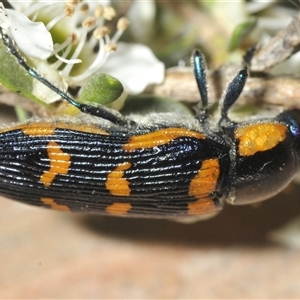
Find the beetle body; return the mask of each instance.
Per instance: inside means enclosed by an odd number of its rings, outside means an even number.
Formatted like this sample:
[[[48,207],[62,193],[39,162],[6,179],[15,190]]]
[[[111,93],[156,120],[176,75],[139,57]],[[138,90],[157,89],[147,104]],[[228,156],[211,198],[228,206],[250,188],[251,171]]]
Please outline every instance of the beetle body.
[[[152,217],[170,217],[212,213],[220,208],[220,200],[227,196],[227,188],[223,191],[224,176],[229,170],[228,147],[219,143],[200,132],[182,127],[172,127],[156,129],[147,129],[131,132],[117,126],[100,130],[95,124],[94,129],[89,125],[89,132],[82,131],[83,126],[67,123],[56,123],[36,122],[3,131],[0,136],[0,194],[27,203],[65,210],[141,216]]]
[[[192,125],[181,123],[176,126],[156,129],[148,128],[131,131],[123,127],[115,126],[105,128],[94,125],[85,125],[65,122],[33,122],[3,130],[0,134],[0,193],[10,198],[30,204],[68,211],[149,217],[164,217],[168,218],[209,215],[218,212],[227,198],[234,204],[254,203],[270,197],[282,190],[291,180],[298,168],[298,135],[293,134],[296,128],[294,123],[288,124],[289,114],[285,113],[274,119],[267,119],[247,124],[239,123],[231,132],[233,143],[228,144],[221,134],[217,132],[208,134],[202,128],[188,128]],[[230,152],[236,153],[231,157]]]
[[[234,204],[247,204],[267,199],[279,192],[291,181],[299,166],[300,139],[299,135],[300,111],[294,110],[282,113],[275,118],[262,118],[239,123],[232,122],[227,115],[229,109],[241,93],[247,78],[247,68],[242,69],[229,85],[221,102],[221,117],[218,124],[212,123],[208,117],[207,89],[204,58],[197,50],[194,55],[194,70],[202,101],[202,110],[195,118],[169,114],[151,115],[143,119],[123,118],[107,110],[77,103],[67,95],[60,91],[60,95],[84,112],[98,117],[96,123],[80,123],[69,119],[29,121],[25,124],[14,126],[0,130],[0,195],[26,203],[58,210],[126,216],[169,218],[213,215],[221,209],[225,201]],[[11,52],[32,76],[40,80],[41,76],[27,65],[12,44],[9,38],[1,32],[3,40]]]

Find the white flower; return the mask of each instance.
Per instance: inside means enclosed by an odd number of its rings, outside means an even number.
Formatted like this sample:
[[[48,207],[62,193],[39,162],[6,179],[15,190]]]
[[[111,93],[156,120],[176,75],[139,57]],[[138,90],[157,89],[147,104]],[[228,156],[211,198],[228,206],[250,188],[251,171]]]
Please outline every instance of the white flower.
[[[163,82],[164,74],[164,65],[156,59],[152,52],[143,45],[122,43],[119,50],[118,40],[129,24],[128,20],[124,17],[117,20],[117,29],[113,30],[106,25],[115,18],[116,14],[109,1],[81,1],[77,0],[61,1],[10,1],[15,10],[5,9],[0,2],[0,25],[13,39],[19,48],[30,61],[45,77],[55,84],[65,89],[69,86],[82,86],[95,73],[107,73],[114,76],[122,82],[131,94],[141,93],[148,84]],[[43,101],[50,103],[56,99],[47,95]],[[34,62],[33,58],[38,58]],[[39,86],[36,90],[40,90]]]
[[[26,53],[26,55],[36,58],[44,59],[48,58],[53,51],[53,43],[51,35],[47,30],[43,23],[39,22],[33,22],[28,19],[25,15],[19,12],[12,10],[7,10],[4,8],[2,3],[0,3],[0,17],[1,27],[7,30],[9,34],[14,40],[21,51]],[[35,32],[35,34],[28,34],[28,32]]]
[[[156,83],[158,84],[162,82],[164,78],[164,67],[163,63],[159,62],[149,48],[141,44],[129,44],[121,42],[118,45],[118,51],[111,54],[106,63],[101,70],[103,72],[111,75],[123,82],[132,94],[139,94],[144,90],[149,83],[149,78],[152,78],[151,83]]]

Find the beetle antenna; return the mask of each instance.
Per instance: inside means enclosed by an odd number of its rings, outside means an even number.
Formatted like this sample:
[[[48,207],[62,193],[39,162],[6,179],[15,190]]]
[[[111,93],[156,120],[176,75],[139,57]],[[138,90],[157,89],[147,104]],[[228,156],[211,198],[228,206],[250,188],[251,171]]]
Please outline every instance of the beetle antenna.
[[[239,73],[235,76],[226,89],[224,94],[220,102],[221,108],[221,118],[219,124],[224,127],[229,127],[232,123],[228,117],[228,112],[230,108],[236,101],[239,97],[244,87],[248,77],[248,69],[250,69],[251,61],[258,47],[254,46],[249,48],[243,57],[243,69],[239,71]]]
[[[199,114],[198,113],[197,118],[201,123],[205,123],[207,122],[208,114],[208,92],[207,83],[206,68],[206,64],[204,55],[198,50],[195,50],[193,54],[192,59],[194,69],[194,73],[201,99],[201,110]]]
[[[243,65],[244,67],[248,67],[250,69],[251,62],[257,49],[257,46],[255,45],[253,46],[248,49],[243,57]]]
[[[100,117],[109,121],[115,124],[128,124],[127,120],[123,117],[121,115],[119,116],[112,112],[107,108],[103,106],[98,107],[85,104],[79,103],[63,91],[46,79],[37,71],[31,67],[27,64],[24,57],[20,53],[9,36],[3,32],[3,30],[0,25],[0,36],[2,37],[4,44],[12,55],[16,58],[19,64],[34,78],[38,80],[72,105],[79,109],[81,112],[93,115],[94,116]]]
[[[248,77],[248,68],[245,66],[244,68],[240,70],[238,74],[234,77],[227,87],[220,102],[221,112],[221,118],[219,122],[220,126],[223,127],[230,127],[232,123],[228,116],[228,112],[231,107],[236,101],[239,97],[244,87]]]

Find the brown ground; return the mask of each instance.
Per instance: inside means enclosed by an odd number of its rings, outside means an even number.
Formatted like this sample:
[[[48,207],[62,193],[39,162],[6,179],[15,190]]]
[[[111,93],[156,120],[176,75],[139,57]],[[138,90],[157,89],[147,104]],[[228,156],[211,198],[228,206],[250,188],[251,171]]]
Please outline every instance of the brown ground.
[[[125,219],[109,217],[89,216],[55,212],[28,206],[0,198],[0,298],[170,298],[300,298],[300,251],[273,244],[266,239],[266,235],[272,230],[277,229],[292,218],[300,214],[300,186],[296,187],[257,207],[227,207],[216,218],[190,225],[186,225],[173,222],[156,220]]]

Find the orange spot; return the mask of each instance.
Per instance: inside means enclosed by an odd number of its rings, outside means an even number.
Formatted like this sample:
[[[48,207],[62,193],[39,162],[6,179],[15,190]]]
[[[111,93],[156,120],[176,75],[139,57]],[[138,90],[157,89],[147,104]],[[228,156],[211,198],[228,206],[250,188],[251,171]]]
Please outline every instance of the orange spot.
[[[124,203],[116,202],[110,205],[106,208],[106,212],[110,213],[111,214],[120,215],[124,215],[128,213],[132,208],[132,205],[129,203]]]
[[[203,160],[201,168],[198,173],[192,180],[189,187],[189,196],[193,196],[197,198],[198,199],[203,198],[203,196],[207,196],[215,190],[219,176],[220,171],[219,167],[219,163],[218,159],[211,159],[207,160]]]
[[[128,143],[123,145],[123,149],[130,152],[137,149],[152,148],[156,146],[164,145],[177,138],[184,137],[190,137],[200,139],[205,139],[205,136],[202,134],[197,132],[182,128],[165,128],[167,129],[162,129],[154,132],[142,135],[133,136],[129,139]]]
[[[70,211],[70,210],[66,205],[62,205],[55,202],[56,201],[52,198],[49,198],[43,197],[39,200],[41,200],[43,204],[48,205],[52,208],[50,209],[61,211]]]
[[[124,171],[129,169],[131,167],[131,163],[127,162],[124,163],[119,165],[112,171],[108,174],[106,184],[106,189],[110,191],[111,195],[118,196],[129,196],[130,194],[129,181],[124,178]]]
[[[44,172],[41,176],[39,181],[44,184],[45,187],[49,187],[55,178],[57,174],[67,174],[70,166],[71,164],[71,156],[67,153],[63,152],[57,143],[53,141],[50,141],[47,146],[47,151],[48,157],[50,161],[50,166],[49,170]]]
[[[211,193],[215,191],[220,172],[219,165],[219,159],[210,159],[208,160],[203,160],[201,168],[196,176],[192,180],[189,187],[189,196],[192,196],[199,200],[189,204],[188,207],[188,213],[194,215],[199,215],[209,213],[217,210],[213,200],[208,197]]]
[[[43,135],[41,136],[48,135],[53,135],[55,132],[55,125],[51,123],[30,123],[32,124],[25,125],[21,125],[19,126],[22,130],[25,135],[38,136]],[[13,129],[17,129],[19,128],[15,128]]]
[[[193,215],[203,215],[212,213],[216,212],[217,209],[213,200],[209,198],[202,198],[204,199],[200,199],[195,202],[191,203],[188,204],[188,214]]]
[[[73,130],[76,131],[90,133],[102,135],[109,135],[109,133],[95,125],[89,124],[82,125],[72,124],[58,123],[54,125],[56,126],[56,128]]]
[[[254,154],[259,151],[265,151],[269,150],[273,148],[282,141],[286,138],[286,134],[287,130],[286,126],[284,124],[264,123],[248,125],[247,126],[239,128],[235,131],[235,139],[239,139],[239,147],[238,151],[241,156],[250,156]]]
[[[52,135],[55,134],[55,130],[59,128],[60,129],[65,129],[77,131],[97,134],[104,135],[108,135],[110,134],[106,131],[99,128],[95,125],[88,125],[90,124],[83,125],[67,123],[57,122],[51,122],[53,123],[47,122],[34,122],[36,123],[25,124],[3,129],[0,132],[1,133],[16,130],[22,130],[25,135],[38,136]]]

